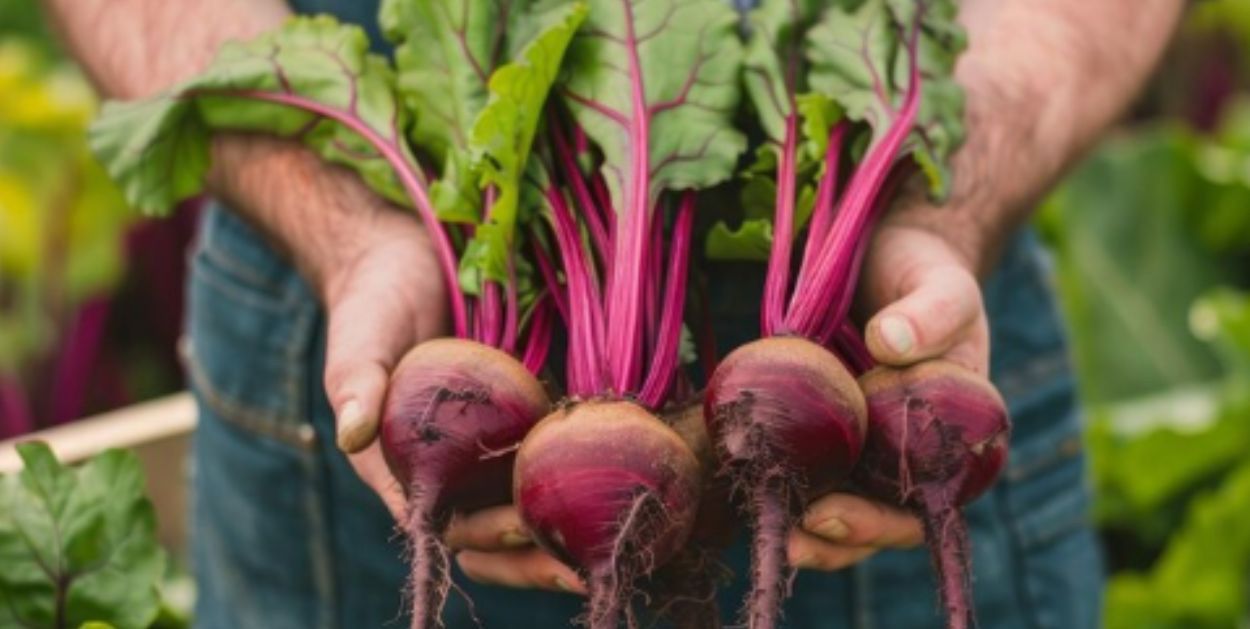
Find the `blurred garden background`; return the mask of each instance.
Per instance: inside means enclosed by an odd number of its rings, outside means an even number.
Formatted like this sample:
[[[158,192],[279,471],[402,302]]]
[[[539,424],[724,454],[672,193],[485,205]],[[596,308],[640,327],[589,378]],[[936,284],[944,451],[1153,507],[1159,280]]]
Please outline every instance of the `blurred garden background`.
[[[1111,628],[1226,628],[1250,626],[1250,0],[1213,0],[1195,4],[1167,59],[1129,117],[1044,202],[1035,221],[1053,253],[1053,280],[1062,300],[1087,413],[1087,432],[1098,498],[1096,516],[1112,571],[1105,622]],[[180,327],[185,248],[193,236],[196,207],[190,203],[169,220],[143,220],[128,210],[87,150],[83,133],[97,106],[89,86],[54,43],[33,0],[0,0],[0,440],[179,390],[183,386],[175,350]]]

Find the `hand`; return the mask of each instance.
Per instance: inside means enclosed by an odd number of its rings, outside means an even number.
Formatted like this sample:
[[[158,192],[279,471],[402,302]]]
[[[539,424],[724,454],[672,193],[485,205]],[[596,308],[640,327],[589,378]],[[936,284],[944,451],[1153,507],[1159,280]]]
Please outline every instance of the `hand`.
[[[404,513],[404,494],[387,468],[375,439],[391,370],[410,348],[445,331],[447,304],[441,275],[430,239],[414,213],[391,205],[367,188],[353,172],[327,164],[294,142],[269,137],[243,134],[222,134],[214,140],[214,168],[209,177],[210,188],[268,236],[273,245],[288,255],[321,298],[328,316],[324,386],[337,423],[337,441],[363,480],[379,494],[396,517]]]
[[[484,509],[465,516],[456,515],[451,524],[446,537],[447,544],[457,552],[456,561],[468,577],[480,583],[518,588],[541,589],[586,594],[586,587],[573,570],[534,544],[533,539],[523,525],[514,506],[507,505]]]
[[[861,309],[871,315],[865,330],[867,344],[876,362],[902,367],[937,356],[955,362],[987,376],[990,346],[988,322],[975,272],[979,264],[954,238],[943,235],[916,214],[905,218],[890,216],[875,233],[865,263],[860,293]],[[907,548],[923,542],[922,524],[912,515],[899,508],[847,493],[833,493],[814,501],[791,536],[788,550],[792,566],[833,571],[856,564],[882,548]]]
[[[357,253],[328,272],[323,285],[328,321],[325,385],[337,418],[338,443],[363,481],[377,492],[397,520],[405,513],[405,495],[385,464],[376,435],[390,373],[409,348],[443,331],[446,299],[431,244],[414,217],[395,211],[373,214],[367,223],[361,225],[353,247]],[[533,588],[582,593],[586,591],[575,572],[535,545],[523,527],[515,509],[511,505],[491,508],[453,519],[446,538],[462,570],[474,581],[517,588]]]
[[[364,216],[351,245],[354,251],[326,273],[322,285],[328,319],[324,384],[337,420],[337,442],[363,480],[378,493],[396,518],[404,513],[405,495],[385,464],[376,436],[391,371],[408,350],[425,340],[443,332],[446,300],[435,256],[426,234],[414,217],[389,207]]]

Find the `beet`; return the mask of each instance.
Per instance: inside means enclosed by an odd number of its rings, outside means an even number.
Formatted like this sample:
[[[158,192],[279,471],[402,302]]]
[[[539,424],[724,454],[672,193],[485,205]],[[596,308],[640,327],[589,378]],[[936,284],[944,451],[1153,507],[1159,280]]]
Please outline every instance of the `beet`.
[[[592,628],[615,629],[623,619],[632,620],[631,604],[637,580],[675,556],[684,546],[694,525],[701,491],[699,464],[691,450],[674,430],[643,408],[628,401],[599,400],[576,403],[547,415],[531,432],[518,452],[513,486],[514,500],[526,525],[541,546],[579,571],[591,595],[585,624]]]
[[[777,336],[752,342],[733,351],[712,375],[705,399],[705,416],[722,465],[722,472],[730,478],[735,492],[742,497],[753,528],[752,554],[753,584],[746,607],[746,624],[753,629],[774,627],[789,586],[792,569],[786,556],[788,535],[810,498],[824,494],[847,477],[860,456],[866,420],[865,402],[855,380],[834,354],[803,338]]]
[[[949,361],[933,360],[904,369],[877,367],[859,379],[868,404],[869,430],[864,453],[854,479],[874,497],[903,506],[920,516],[939,582],[939,593],[950,629],[964,629],[975,624],[970,581],[970,550],[966,526],[960,508],[989,489],[1006,462],[1010,426],[1006,407],[1000,395],[986,379]]]
[[[401,525],[408,536],[411,568],[410,585],[413,602],[412,627],[426,627],[438,620],[449,586],[449,551],[442,538],[453,513],[506,503],[510,496],[510,480],[516,449],[531,427],[549,410],[550,403],[542,386],[518,360],[499,350],[472,341],[446,338],[427,341],[408,351],[392,375],[381,423],[381,445],[386,462],[405,492],[409,509]]]

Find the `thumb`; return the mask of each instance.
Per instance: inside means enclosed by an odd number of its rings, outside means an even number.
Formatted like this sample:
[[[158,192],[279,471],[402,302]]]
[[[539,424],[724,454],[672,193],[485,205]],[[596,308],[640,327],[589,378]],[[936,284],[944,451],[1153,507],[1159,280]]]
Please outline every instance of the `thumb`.
[[[397,292],[383,279],[388,275],[361,271],[350,275],[341,285],[349,288],[327,301],[328,316],[326,362],[324,385],[336,417],[338,446],[346,453],[355,453],[367,447],[376,438],[390,373],[406,351],[418,342],[418,312],[406,305],[411,301],[397,298]]]
[[[979,285],[971,273],[962,267],[952,264],[931,267],[912,275],[900,298],[888,305],[870,319],[865,331],[867,345],[874,358],[885,364],[903,366],[940,356],[962,363],[979,372],[984,372],[988,356],[988,330],[985,324]]]
[[[372,324],[370,315],[361,308],[362,298],[350,297],[330,307],[328,318],[325,383],[326,393],[336,417],[336,440],[340,449],[348,453],[355,453],[367,447],[375,438],[388,382],[388,374],[398,359],[394,342],[388,342],[382,326]]]

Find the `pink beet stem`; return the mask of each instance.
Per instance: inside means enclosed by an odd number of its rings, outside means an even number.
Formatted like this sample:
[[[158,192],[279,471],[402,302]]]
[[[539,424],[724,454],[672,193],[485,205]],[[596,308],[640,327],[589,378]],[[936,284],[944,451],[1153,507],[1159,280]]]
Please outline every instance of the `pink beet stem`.
[[[829,138],[825,158],[824,171],[818,183],[812,214],[809,220],[808,234],[799,273],[801,276],[814,264],[813,259],[821,248],[820,244],[825,239],[833,219],[835,201],[837,193],[837,181],[841,151],[848,125],[844,120],[833,127]]]
[[[358,118],[345,111],[307,99],[292,93],[275,93],[252,90],[203,90],[185,95],[209,94],[254,99],[290,106],[331,119],[356,133],[372,145],[391,166],[417,210],[427,231],[431,234],[445,284],[449,293],[449,298],[456,337],[467,338],[467,321],[464,295],[458,283],[458,265],[455,252],[447,235],[427,194],[420,165],[416,164],[398,137],[388,139],[384,138]]]
[[[522,359],[523,364],[532,374],[538,374],[545,363],[549,351],[552,334],[552,326],[551,305],[554,301],[548,291],[540,296],[534,306],[534,310],[530,320],[528,338]]]
[[[826,238],[823,243],[808,243],[822,247],[809,274],[800,275],[786,321],[786,327],[810,338],[817,338],[823,322],[830,317],[839,321],[844,318],[854,291],[854,282],[847,279],[857,252],[856,243],[865,238],[871,216],[878,203],[878,196],[907,137],[912,132],[919,105],[921,82],[916,54],[917,36],[914,31],[907,47],[910,62],[908,87],[901,107],[884,136],[872,148],[853,176]]]
[[[796,151],[797,143],[797,115],[791,114],[785,118],[786,129],[778,166],[773,240],[770,255],[764,291],[762,313],[762,332],[764,336],[771,336],[778,333],[784,322],[785,297],[788,289],[794,228],[795,202],[795,191],[797,183]]]
[[[567,301],[567,292],[563,284],[559,282],[551,256],[535,236],[533,248],[536,260],[545,284],[555,306],[565,324],[569,325],[569,309]]]
[[[832,344],[837,355],[848,363],[853,373],[857,376],[869,371],[875,366],[875,362],[858,330],[850,320],[844,320],[834,336]]]
[[[643,295],[644,288],[641,273],[645,266],[652,206],[650,150],[650,110],[646,101],[632,6],[626,2],[625,30],[626,65],[631,87],[629,96],[631,111],[626,121],[631,157],[621,194],[622,207],[618,208],[619,216],[614,234],[613,255],[605,301],[608,330],[605,356],[613,390],[618,394],[637,391],[642,371]]]
[[[655,349],[659,331],[661,302],[660,298],[661,286],[663,282],[662,276],[664,235],[664,222],[657,211],[657,219],[652,221],[651,238],[647,259],[647,267],[641,270],[644,287],[644,341],[647,348]],[[654,357],[648,357],[649,361]]]
[[[659,326],[658,340],[648,374],[639,396],[644,406],[654,409],[661,405],[672,385],[679,362],[679,352],[684,303],[684,298],[689,262],[689,247],[693,223],[695,193],[686,191],[680,202],[670,244],[669,269],[663,300],[665,305]]]
[[[548,126],[551,130],[555,151],[564,171],[564,178],[570,186],[575,200],[585,220],[599,258],[606,263],[612,256],[611,238],[603,220],[603,216],[606,208],[594,199],[578,166],[553,109],[551,109]]]
[[[518,283],[514,256],[510,255],[507,260],[508,282],[506,286],[506,294],[503,336],[501,342],[501,349],[511,355],[515,353],[519,331],[519,306]]]
[[[547,192],[548,201],[553,210],[554,230],[564,263],[569,289],[569,362],[568,366],[569,394],[586,397],[600,394],[609,388],[601,356],[604,334],[604,318],[596,288],[592,285],[579,232],[561,191],[551,186]]]

